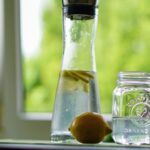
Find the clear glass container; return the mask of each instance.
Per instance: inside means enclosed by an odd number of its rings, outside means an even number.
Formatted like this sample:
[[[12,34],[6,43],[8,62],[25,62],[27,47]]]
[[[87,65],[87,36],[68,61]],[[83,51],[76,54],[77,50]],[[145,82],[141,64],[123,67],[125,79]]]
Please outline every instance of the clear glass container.
[[[72,135],[68,129],[71,123],[76,116],[82,113],[92,111],[90,112],[95,112],[100,113],[100,105],[99,92],[97,84],[96,70],[95,57],[95,52],[94,48],[95,38],[97,23],[97,15],[98,11],[95,5],[92,6],[93,10],[89,13],[89,5],[83,5],[78,4],[74,5],[73,4],[65,6],[64,7],[63,25],[64,31],[64,51],[61,70],[60,73],[57,90],[54,109],[53,113],[51,129],[51,142],[58,142],[62,143],[63,142],[74,141]],[[68,2],[73,2],[72,0]]]
[[[113,93],[113,109],[112,107],[113,115],[113,139],[114,139],[116,143],[127,144],[133,144],[137,145],[144,144],[150,144],[150,73],[140,72],[120,72],[119,75],[118,84]]]

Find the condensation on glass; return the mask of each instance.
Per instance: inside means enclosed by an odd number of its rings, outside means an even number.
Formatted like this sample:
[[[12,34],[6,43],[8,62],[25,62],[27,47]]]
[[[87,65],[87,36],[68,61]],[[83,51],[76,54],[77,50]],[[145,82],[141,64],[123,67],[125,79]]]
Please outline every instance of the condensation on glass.
[[[96,71],[95,56],[95,52],[94,48],[97,20],[97,11],[96,1],[68,1],[64,1],[63,6],[63,11],[64,17],[63,15],[64,38],[64,52],[60,74],[57,90],[54,109],[53,114],[51,132],[51,142],[61,142],[74,141],[72,135],[68,130],[69,126],[75,117],[80,114],[84,112],[100,112],[100,102],[97,83]],[[91,4],[89,7],[89,3]]]
[[[134,144],[138,145],[143,144],[150,144],[150,73],[142,72],[122,72],[120,73],[119,74],[118,85],[115,89],[113,93],[113,137],[115,141],[115,142],[123,144]]]

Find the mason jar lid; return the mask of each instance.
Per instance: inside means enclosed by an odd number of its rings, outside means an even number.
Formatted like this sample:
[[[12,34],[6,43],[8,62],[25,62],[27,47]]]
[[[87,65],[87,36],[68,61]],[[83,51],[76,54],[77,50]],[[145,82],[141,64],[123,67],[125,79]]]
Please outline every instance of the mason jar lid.
[[[126,85],[129,84],[127,85],[131,84],[129,85],[134,84],[134,85],[141,84],[146,84],[150,85],[150,73],[148,72],[133,71],[130,71],[126,72],[120,72],[118,75],[118,81],[117,79],[118,84],[124,84]]]

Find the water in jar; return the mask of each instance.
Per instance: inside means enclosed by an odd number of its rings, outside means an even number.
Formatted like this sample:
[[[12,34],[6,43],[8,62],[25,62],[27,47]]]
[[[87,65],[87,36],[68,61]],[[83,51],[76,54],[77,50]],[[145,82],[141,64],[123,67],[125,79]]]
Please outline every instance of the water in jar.
[[[113,135],[114,139],[117,143],[126,144],[134,144],[138,145],[143,144],[149,144],[150,142],[150,125],[148,125],[148,124],[142,127],[138,124],[138,122],[143,123],[143,124],[149,120],[142,119],[142,117],[139,121],[139,117],[121,117],[119,118],[113,118]]]
[[[123,88],[118,88],[114,91],[113,102],[113,137],[116,143],[127,144],[127,145],[132,144],[138,145],[143,144],[150,144],[150,90],[149,88],[135,87],[133,88],[129,87],[125,87]]]

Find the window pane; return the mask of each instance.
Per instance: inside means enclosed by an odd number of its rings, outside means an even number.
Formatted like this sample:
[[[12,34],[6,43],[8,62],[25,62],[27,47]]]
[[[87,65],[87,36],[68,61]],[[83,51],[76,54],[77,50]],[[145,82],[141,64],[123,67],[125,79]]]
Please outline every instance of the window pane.
[[[112,97],[112,92],[116,85],[117,75],[119,71],[145,71],[150,72],[150,66],[149,68],[150,63],[149,59],[150,55],[150,41],[149,43],[150,35],[150,16],[149,1],[147,0],[137,1],[139,0],[122,0],[124,1],[118,0],[100,0],[100,7],[99,22],[97,36],[96,48],[97,66],[101,96],[101,104],[103,112],[111,112],[112,102],[111,103]]]
[[[119,71],[150,71],[149,67],[150,45],[149,38],[150,40],[150,22],[149,15],[150,17],[149,1],[147,0],[140,1],[134,0],[135,1],[127,0],[122,1],[118,0],[104,0],[100,2],[99,19],[96,42],[96,50],[97,70],[101,99],[101,108],[103,113],[110,113],[112,105],[112,92],[116,85],[117,75]],[[62,57],[62,29],[61,0],[21,0],[21,35],[23,60],[22,58],[24,89],[24,111],[31,112],[47,112],[52,111],[53,103],[55,98],[55,94]]]
[[[61,54],[62,45],[61,38],[62,38],[61,31],[61,12],[57,5],[60,5],[54,1],[44,0],[21,0],[21,34],[22,56],[23,56],[22,61],[23,74],[24,90],[24,112],[45,112],[52,111],[52,109],[56,87],[58,77],[58,73],[60,68]]]

